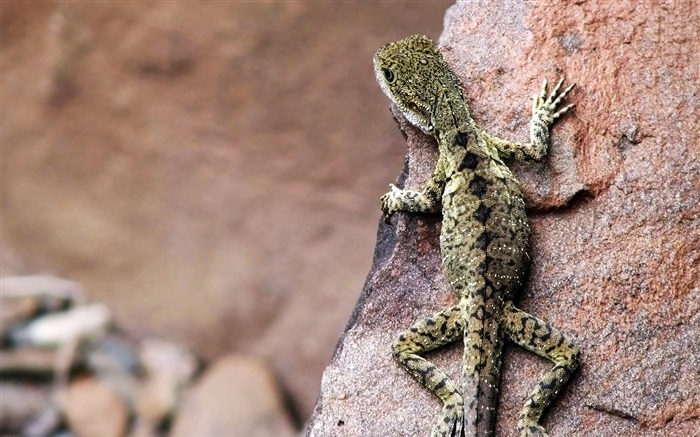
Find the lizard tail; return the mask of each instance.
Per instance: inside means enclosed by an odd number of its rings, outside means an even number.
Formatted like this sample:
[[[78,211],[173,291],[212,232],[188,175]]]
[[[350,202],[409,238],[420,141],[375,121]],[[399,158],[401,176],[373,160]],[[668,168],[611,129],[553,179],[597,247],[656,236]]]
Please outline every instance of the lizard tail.
[[[490,437],[494,435],[502,350],[502,343],[497,315],[493,313],[495,306],[486,304],[482,298],[471,298],[462,297],[465,332],[464,330],[463,387],[465,430],[465,437]]]

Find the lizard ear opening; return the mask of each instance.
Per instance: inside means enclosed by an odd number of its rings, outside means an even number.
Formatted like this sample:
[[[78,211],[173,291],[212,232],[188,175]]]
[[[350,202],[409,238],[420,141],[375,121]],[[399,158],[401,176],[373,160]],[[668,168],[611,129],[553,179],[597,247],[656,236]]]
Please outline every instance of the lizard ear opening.
[[[393,83],[395,79],[395,77],[394,73],[390,69],[384,68],[382,70],[384,77],[389,83]]]

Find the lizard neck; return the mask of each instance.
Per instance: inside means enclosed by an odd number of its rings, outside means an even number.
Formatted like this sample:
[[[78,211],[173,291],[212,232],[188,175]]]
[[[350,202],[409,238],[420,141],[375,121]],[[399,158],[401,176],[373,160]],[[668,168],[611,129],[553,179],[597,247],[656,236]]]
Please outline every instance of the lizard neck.
[[[434,127],[434,136],[438,142],[440,154],[448,158],[448,162],[460,162],[466,150],[477,147],[476,134],[476,126],[470,115],[468,107],[464,101],[462,94],[459,90],[451,88],[443,88],[433,107],[432,123]]]

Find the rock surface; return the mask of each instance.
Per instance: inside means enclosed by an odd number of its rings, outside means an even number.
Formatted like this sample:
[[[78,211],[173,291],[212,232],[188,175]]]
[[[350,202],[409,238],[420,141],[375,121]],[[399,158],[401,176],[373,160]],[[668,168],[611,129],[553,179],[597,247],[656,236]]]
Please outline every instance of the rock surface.
[[[69,386],[65,396],[63,408],[70,428],[78,437],[120,437],[125,435],[127,425],[128,411],[124,402],[115,391],[95,379],[86,378],[73,383]]]
[[[76,280],[89,291],[92,299],[114,308],[116,323],[136,336],[157,335],[183,344],[207,360],[234,351],[263,357],[272,364],[303,418],[312,412],[321,376],[369,267],[376,220],[380,215],[376,202],[389,181],[387,175],[402,165],[401,139],[390,119],[374,122],[388,105],[374,83],[371,56],[385,42],[419,31],[436,37],[449,1],[411,2],[211,2],[194,7],[186,2],[3,2],[0,27],[2,35],[2,220],[0,254],[4,273],[53,272]]]
[[[290,437],[296,435],[290,419],[284,408],[277,385],[268,368],[259,360],[241,356],[231,355],[219,360],[207,371],[185,399],[173,426],[171,437],[214,436],[281,437]]]
[[[515,165],[531,210],[533,248],[531,277],[519,303],[522,308],[545,319],[572,337],[582,350],[582,366],[543,421],[553,436],[700,436],[700,192],[700,11],[687,1],[662,9],[632,2],[527,2],[462,2],[449,10],[440,42],[446,56],[463,80],[475,120],[492,133],[520,140],[526,139],[530,97],[545,76],[551,80],[562,74],[579,85],[570,98],[577,109],[555,126],[550,157],[544,164]],[[323,377],[321,393],[308,428],[307,436],[427,435],[440,410],[439,402],[393,362],[388,349],[395,336],[413,322],[457,301],[444,282],[438,251],[439,217],[399,215],[390,225],[380,224],[374,262],[361,297]],[[515,436],[515,421],[526,397],[549,363],[522,350],[506,345],[496,436]],[[408,128],[408,166],[398,182],[416,188],[428,177],[435,159],[435,147],[422,135]],[[454,345],[428,355],[454,377],[460,374],[461,347]]]

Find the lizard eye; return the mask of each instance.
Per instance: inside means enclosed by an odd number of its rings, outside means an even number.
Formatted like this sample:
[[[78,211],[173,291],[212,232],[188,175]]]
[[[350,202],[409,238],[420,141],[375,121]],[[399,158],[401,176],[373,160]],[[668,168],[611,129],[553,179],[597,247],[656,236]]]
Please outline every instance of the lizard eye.
[[[385,78],[389,83],[392,83],[394,81],[395,77],[394,73],[389,69],[384,68],[382,71]]]

